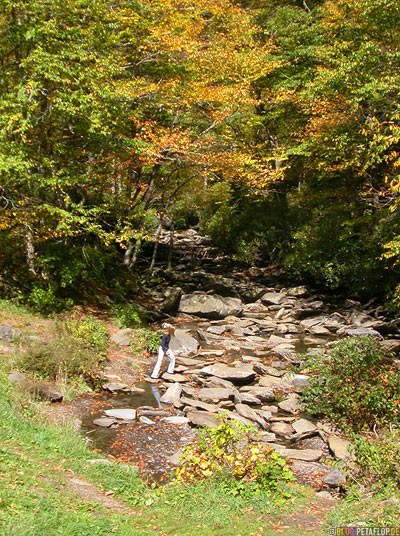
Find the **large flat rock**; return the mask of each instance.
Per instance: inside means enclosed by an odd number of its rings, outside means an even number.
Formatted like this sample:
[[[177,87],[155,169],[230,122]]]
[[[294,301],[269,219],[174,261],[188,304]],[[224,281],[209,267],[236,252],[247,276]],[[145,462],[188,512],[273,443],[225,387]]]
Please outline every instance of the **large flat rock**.
[[[231,390],[226,388],[220,387],[210,388],[206,387],[201,389],[197,394],[199,399],[204,402],[213,404],[223,400],[227,400],[233,397],[233,394]]]
[[[186,416],[193,425],[203,427],[208,427],[215,428],[221,423],[215,418],[215,414],[210,413],[203,411],[192,410],[188,412]]]
[[[170,386],[161,398],[160,400],[162,403],[169,404],[179,405],[180,403],[180,398],[182,391],[182,386],[178,383],[176,382]]]
[[[242,313],[243,308],[243,304],[239,298],[223,297],[216,294],[211,295],[201,292],[194,292],[196,293],[183,295],[180,301],[179,308],[179,312],[213,319],[224,318],[229,315],[238,316]]]
[[[123,408],[121,409],[113,409],[105,410],[104,412],[107,416],[108,417],[113,417],[117,419],[126,420],[135,420],[136,418],[136,410],[129,408]]]
[[[184,330],[180,329],[176,329],[174,335],[171,339],[169,346],[173,353],[177,356],[187,357],[191,355],[195,355],[197,351],[199,345],[197,340]]]
[[[235,383],[248,383],[254,380],[256,376],[256,374],[252,367],[249,366],[233,367],[220,363],[215,363],[217,364],[207,366],[201,369],[201,373],[207,376],[215,376],[219,378],[234,382]]]

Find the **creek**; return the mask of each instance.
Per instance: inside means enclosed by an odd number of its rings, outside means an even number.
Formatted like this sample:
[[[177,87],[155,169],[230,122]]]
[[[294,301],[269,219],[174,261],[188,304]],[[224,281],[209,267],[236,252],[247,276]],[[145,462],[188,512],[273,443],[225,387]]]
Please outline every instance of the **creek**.
[[[95,448],[137,467],[150,479],[165,480],[173,468],[183,446],[195,440],[197,427],[224,410],[230,411],[230,417],[258,425],[263,440],[288,459],[298,479],[322,487],[321,478],[331,470],[320,461],[334,458],[329,448],[329,437],[337,432],[328,424],[315,422],[303,413],[297,397],[308,384],[308,371],[302,370],[302,355],[325,351],[342,337],[356,333],[382,337],[378,330],[391,334],[391,342],[399,342],[398,326],[389,323],[372,308],[366,310],[357,302],[348,300],[340,307],[328,299],[317,296],[304,287],[284,287],[274,275],[263,269],[238,270],[229,259],[210,257],[209,240],[191,230],[175,237],[177,261],[174,271],[168,272],[159,267],[157,285],[143,290],[148,293],[148,308],[156,308],[177,327],[174,351],[177,357],[174,376],[162,376],[159,384],[140,382],[134,386],[142,392],[103,393],[93,396],[83,412],[82,429]],[[104,416],[105,409],[136,408],[136,419],[132,421],[116,420],[106,427],[95,423]],[[204,373],[202,368],[217,365],[230,367],[235,373],[250,370],[254,373],[249,379],[237,381],[227,376]],[[180,393],[173,402],[163,403],[159,400],[173,385]],[[177,424],[163,420],[167,414],[187,418],[186,422]],[[149,375],[156,356],[144,367]],[[224,387],[232,390],[228,398],[223,396]],[[214,391],[220,389],[221,397]]]

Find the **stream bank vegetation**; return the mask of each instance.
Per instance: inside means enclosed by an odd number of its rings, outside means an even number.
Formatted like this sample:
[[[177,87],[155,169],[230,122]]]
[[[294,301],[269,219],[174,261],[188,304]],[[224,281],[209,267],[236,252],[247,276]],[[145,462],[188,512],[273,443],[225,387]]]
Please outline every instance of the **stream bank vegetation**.
[[[302,364],[313,371],[310,387],[303,395],[307,411],[312,415],[325,418],[338,425],[351,441],[349,456],[347,461],[337,461],[336,465],[347,474],[348,486],[346,499],[342,505],[341,510],[345,516],[354,511],[358,516],[363,515],[367,525],[397,523],[399,518],[399,510],[400,499],[398,495],[400,460],[400,381],[398,371],[398,361],[375,339],[370,336],[347,337],[337,343],[327,354],[317,354],[310,357]],[[368,507],[366,497],[372,498]]]

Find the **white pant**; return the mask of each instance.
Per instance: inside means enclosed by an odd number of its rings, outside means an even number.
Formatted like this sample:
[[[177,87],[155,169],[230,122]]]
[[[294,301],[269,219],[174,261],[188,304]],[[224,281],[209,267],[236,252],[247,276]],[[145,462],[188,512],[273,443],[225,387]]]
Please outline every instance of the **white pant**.
[[[161,346],[159,346],[158,352],[158,356],[156,364],[151,375],[152,378],[157,378],[159,373],[164,355],[166,355],[169,359],[169,365],[167,371],[168,373],[172,374],[174,371],[175,361],[175,357],[173,353],[170,349],[164,354],[164,352]]]

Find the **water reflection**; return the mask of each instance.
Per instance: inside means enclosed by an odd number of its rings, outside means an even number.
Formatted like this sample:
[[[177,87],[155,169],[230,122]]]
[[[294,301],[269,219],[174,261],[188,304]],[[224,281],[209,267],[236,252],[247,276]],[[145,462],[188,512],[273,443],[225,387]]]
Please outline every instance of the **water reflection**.
[[[150,387],[152,393],[156,401],[158,407],[161,408],[161,400],[160,402],[161,395],[157,385],[151,384]]]

